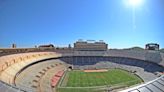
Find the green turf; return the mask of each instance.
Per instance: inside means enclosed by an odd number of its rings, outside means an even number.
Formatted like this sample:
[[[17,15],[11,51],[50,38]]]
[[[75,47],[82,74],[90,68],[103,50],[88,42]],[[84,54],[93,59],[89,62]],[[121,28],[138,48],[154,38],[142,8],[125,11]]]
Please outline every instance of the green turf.
[[[58,87],[57,92],[104,92],[106,90],[99,90],[91,88],[59,88]]]
[[[136,76],[129,73],[123,70],[117,69],[112,69],[107,72],[93,72],[89,73],[81,71],[69,71],[68,74],[69,75],[67,83],[67,85],[65,86],[70,87],[85,87],[98,86],[109,85],[111,86],[117,84],[130,82],[130,81],[134,83],[131,84],[131,83],[128,85],[136,84],[136,83],[140,83],[141,81],[141,79]]]
[[[65,82],[65,86],[61,86],[66,88],[59,88],[60,90],[60,92],[74,92],[72,91],[81,92],[92,92],[93,88],[108,87],[118,86],[122,87],[129,86],[140,83],[143,81],[138,77],[137,76],[130,73],[126,71],[119,69],[110,69],[109,71],[105,72],[95,72],[89,73],[78,70],[68,71],[66,75],[67,77],[67,81]],[[86,88],[87,86],[89,88]],[[93,91],[96,92],[98,91]],[[64,79],[63,81],[65,81]],[[83,88],[84,86],[85,88]],[[78,88],[79,87],[81,88]]]

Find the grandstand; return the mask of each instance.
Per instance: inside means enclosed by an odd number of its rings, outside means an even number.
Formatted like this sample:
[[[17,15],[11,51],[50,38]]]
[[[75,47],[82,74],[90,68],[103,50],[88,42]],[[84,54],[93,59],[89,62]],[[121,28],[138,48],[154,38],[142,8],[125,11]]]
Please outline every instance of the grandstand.
[[[158,51],[142,50],[136,50],[130,49],[132,50],[118,50],[96,51],[81,51],[71,50],[63,51],[43,52],[37,52],[39,51],[24,53],[10,54],[10,55],[3,53],[0,57],[0,91],[5,92],[59,92],[69,92],[69,89],[65,88],[62,89],[63,81],[66,80],[68,72],[76,70],[95,70],[108,69],[106,70],[115,69],[120,69],[126,71],[130,74],[135,75],[144,81],[135,85],[139,86],[132,85],[126,86],[120,88],[116,88],[120,85],[117,82],[117,87],[115,86],[96,86],[91,88],[98,88],[98,92],[101,90],[101,92],[115,91],[132,92],[164,92],[164,80],[163,76],[164,66],[164,54]],[[80,89],[84,89],[82,91],[72,88],[71,92],[72,90],[78,92],[90,92],[85,88],[80,87]],[[60,91],[56,90],[60,88]]]
[[[43,91],[46,90],[51,89],[51,85],[50,87],[51,81],[48,80],[54,75],[54,74],[59,72],[60,71],[65,69],[64,65],[65,64],[58,60],[46,60],[43,62],[41,62],[37,64],[32,65],[28,68],[24,69],[22,73],[17,74],[17,76],[15,80],[15,85],[19,87],[19,88],[26,89],[30,89],[34,91],[41,91],[39,90]],[[28,73],[28,77],[27,75]],[[31,71],[33,72],[30,72]]]

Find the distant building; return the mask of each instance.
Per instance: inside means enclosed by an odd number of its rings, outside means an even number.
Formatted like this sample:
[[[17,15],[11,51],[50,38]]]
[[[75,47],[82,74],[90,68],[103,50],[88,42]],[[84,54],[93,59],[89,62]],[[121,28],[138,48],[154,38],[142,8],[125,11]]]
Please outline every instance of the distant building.
[[[22,53],[31,52],[40,51],[36,48],[0,48],[0,53],[9,54]]]
[[[46,47],[44,48],[50,47],[54,47],[54,45],[52,44],[48,44],[50,45],[40,45],[39,48],[42,47]]]
[[[36,48],[37,48],[36,44],[35,47]]]
[[[70,43],[68,46],[69,50],[70,49],[72,48]]]
[[[48,44],[50,45],[41,45],[37,47],[41,50],[50,50],[55,48],[53,44]]]
[[[16,48],[16,44],[12,44],[12,48]]]
[[[74,50],[87,51],[104,51],[108,49],[108,44],[107,44],[101,40],[97,42],[96,42],[93,40],[82,41],[81,39],[79,40],[75,43],[74,44]]]
[[[159,44],[154,43],[150,43],[145,45],[145,49],[150,50],[159,50],[160,47]]]

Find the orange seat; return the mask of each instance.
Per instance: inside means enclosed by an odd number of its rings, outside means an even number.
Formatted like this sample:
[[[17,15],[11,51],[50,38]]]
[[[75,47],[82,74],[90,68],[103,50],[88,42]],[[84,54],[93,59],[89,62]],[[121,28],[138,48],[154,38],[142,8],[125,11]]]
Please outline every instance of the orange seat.
[[[64,72],[65,71],[60,71],[55,75],[59,77],[63,76]]]
[[[59,77],[55,75],[54,75],[51,80],[51,86],[54,87],[56,86],[59,81],[61,77]]]

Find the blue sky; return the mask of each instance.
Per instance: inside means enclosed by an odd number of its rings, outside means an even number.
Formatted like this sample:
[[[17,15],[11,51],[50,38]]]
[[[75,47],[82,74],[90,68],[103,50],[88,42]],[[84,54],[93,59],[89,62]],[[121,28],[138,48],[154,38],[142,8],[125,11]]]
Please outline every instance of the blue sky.
[[[0,47],[10,47],[11,43],[16,43],[18,47],[33,47],[36,45],[47,44],[51,43],[58,46],[66,46],[71,43],[71,44],[77,40],[80,39],[88,40],[86,39],[95,40],[103,40],[109,44],[109,48],[126,48],[136,46],[144,47],[145,44],[151,42],[155,43],[159,43],[164,48],[164,42],[163,38],[164,34],[164,0],[143,0],[144,2],[142,5],[135,7],[135,19],[136,29],[133,28],[133,21],[132,6],[129,6],[125,3],[129,0],[0,0]]]

